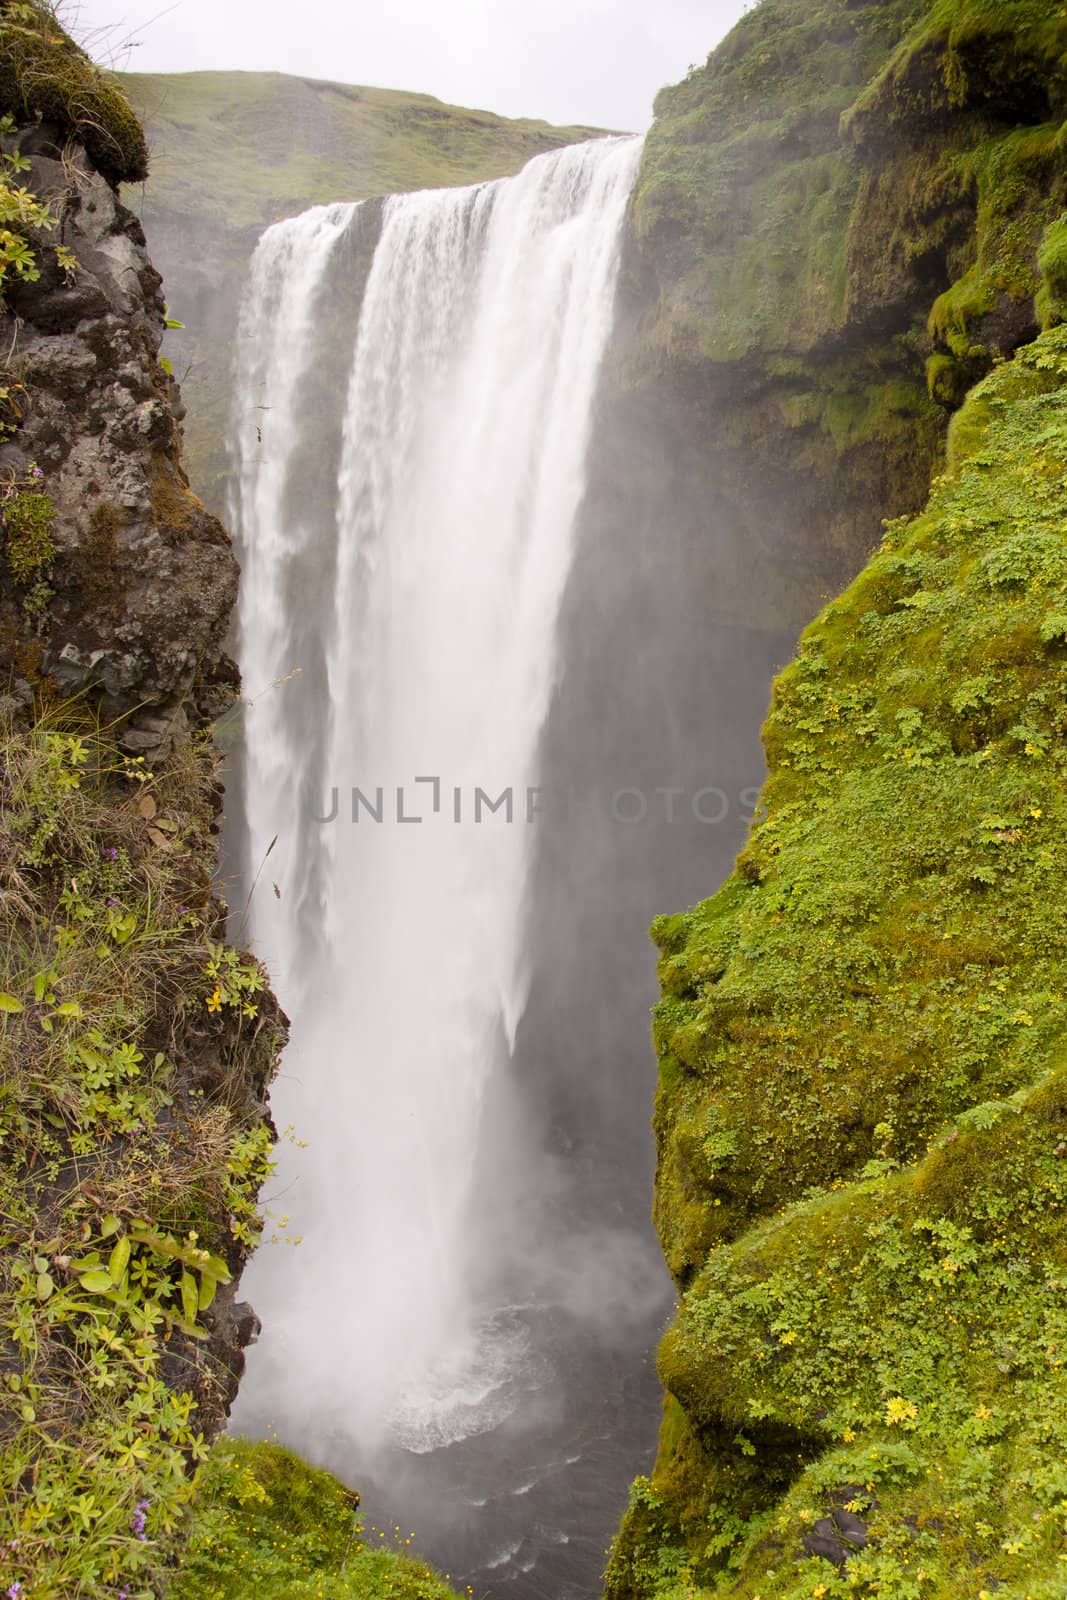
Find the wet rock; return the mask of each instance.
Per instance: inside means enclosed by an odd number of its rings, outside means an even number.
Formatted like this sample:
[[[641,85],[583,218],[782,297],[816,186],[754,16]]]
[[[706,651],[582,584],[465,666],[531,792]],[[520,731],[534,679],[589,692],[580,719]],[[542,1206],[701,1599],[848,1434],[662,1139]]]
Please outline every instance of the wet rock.
[[[867,1547],[869,1540],[867,1526],[857,1515],[840,1508],[833,1513],[833,1520],[842,1538],[855,1549],[863,1549]]]
[[[831,1562],[836,1566],[843,1567],[848,1560],[848,1553],[842,1544],[837,1526],[832,1518],[822,1518],[817,1521],[805,1536],[803,1542],[803,1549],[808,1556],[820,1557]]]

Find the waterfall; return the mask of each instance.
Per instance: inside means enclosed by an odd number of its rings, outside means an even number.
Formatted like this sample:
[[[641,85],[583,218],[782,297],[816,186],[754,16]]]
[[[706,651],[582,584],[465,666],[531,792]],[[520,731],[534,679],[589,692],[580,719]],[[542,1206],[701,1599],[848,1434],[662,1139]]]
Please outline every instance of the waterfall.
[[[239,644],[247,703],[241,787],[250,933],[292,1018],[292,1041],[272,1096],[275,1117],[299,1142],[282,1144],[276,1191],[296,1248],[262,1248],[247,1279],[266,1331],[251,1360],[237,1415],[241,1427],[276,1425],[287,1440],[315,1457],[366,1463],[388,1448],[421,1454],[494,1430],[538,1377],[525,1325],[484,1300],[488,1225],[507,1197],[477,1191],[474,1153],[488,1139],[527,990],[523,917],[538,822],[537,748],[557,679],[555,629],[572,558],[599,369],[611,328],[622,222],[641,141],[607,138],[537,157],[516,177],[470,188],[394,196],[381,205],[322,207],[269,229],[258,246],[240,336],[234,523],[244,562]]]

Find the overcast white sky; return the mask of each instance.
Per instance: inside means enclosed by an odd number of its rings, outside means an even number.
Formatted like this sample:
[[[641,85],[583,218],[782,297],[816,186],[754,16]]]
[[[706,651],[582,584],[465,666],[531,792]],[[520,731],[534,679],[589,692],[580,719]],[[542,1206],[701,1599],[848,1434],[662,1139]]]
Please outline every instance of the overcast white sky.
[[[432,93],[445,100],[510,115],[638,130],[647,127],[656,90],[682,77],[691,63],[702,61],[753,0],[465,0],[168,0],[64,0],[59,13],[97,58],[113,66],[143,71],[218,69],[273,70],[340,81]]]

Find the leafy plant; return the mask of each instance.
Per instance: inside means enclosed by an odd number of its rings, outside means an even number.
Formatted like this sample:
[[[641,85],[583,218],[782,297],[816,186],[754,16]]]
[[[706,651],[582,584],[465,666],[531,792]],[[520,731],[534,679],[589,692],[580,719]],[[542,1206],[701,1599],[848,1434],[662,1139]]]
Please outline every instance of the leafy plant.
[[[26,282],[39,280],[41,273],[34,241],[36,237],[54,232],[59,227],[59,217],[53,205],[41,199],[17,180],[30,168],[30,162],[16,150],[0,152],[0,301],[6,284],[12,277]],[[76,257],[62,245],[56,252],[59,263],[68,279],[77,269]],[[17,131],[14,119],[10,112],[0,117],[0,139],[11,139]]]

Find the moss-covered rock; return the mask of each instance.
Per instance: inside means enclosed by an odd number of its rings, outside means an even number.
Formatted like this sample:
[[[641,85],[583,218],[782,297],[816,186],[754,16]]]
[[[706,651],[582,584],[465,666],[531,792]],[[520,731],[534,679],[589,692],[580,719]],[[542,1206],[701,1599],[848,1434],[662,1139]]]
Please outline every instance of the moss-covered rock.
[[[92,62],[60,25],[51,7],[40,0],[0,0],[0,113],[9,112],[20,122],[39,119],[56,131],[60,145],[69,139],[83,145],[97,170],[112,183],[142,181],[148,174],[148,151],[141,124],[120,86]]]
[[[687,915],[660,918],[656,1223],[683,1302],[660,1353],[667,1403],[655,1472],[638,1484],[608,1569],[611,1600],[720,1594],[767,1600],[854,1595],[1049,1598],[1062,1592],[1062,1456],[1067,1427],[1057,1292],[1064,1263],[1062,1135],[1067,928],[1059,886],[1067,857],[1063,756],[1067,691],[1067,273],[1066,18],[1054,0],[922,0],[883,4],[762,0],[702,69],[661,96],[633,201],[625,373],[642,396],[681,391],[721,482],[751,529],[779,529],[773,563],[785,571],[792,544],[862,575],[818,616],[777,685],[764,736],[770,772],[762,813],[726,887]]]
[[[1061,1372],[1067,1327],[1056,1300],[1067,1255],[1063,1061],[1067,1022],[1067,808],[1064,785],[1067,677],[1067,331],[1057,328],[997,368],[954,418],[947,469],[922,516],[889,525],[882,547],[852,587],[819,615],[778,683],[764,735],[770,769],[763,810],[732,880],[708,903],[655,924],[663,992],[653,1028],[659,1057],[657,1223],[684,1301],[661,1352],[660,1372],[672,1398],[655,1472],[628,1517],[609,1571],[610,1596],[713,1592],[772,1600],[855,1594],[1050,1597],[1060,1592],[1067,1395]]]
[[[405,1548],[411,1541],[396,1529],[391,1540],[382,1531],[365,1533],[358,1497],[327,1472],[313,1468],[280,1446],[227,1439],[216,1446],[200,1476],[184,1562],[170,1593],[170,1600],[319,1600],[454,1600],[454,1591]]]
[[[1067,207],[1067,160],[1061,135],[1067,36],[1057,0],[856,3],[852,0],[762,0],[702,67],[659,96],[631,206],[632,233],[625,274],[622,382],[658,401],[671,430],[698,433],[715,481],[736,506],[735,517],[778,543],[774,564],[810,596],[809,605],[858,570],[878,536],[879,519],[920,509],[950,414],[973,383],[1059,316],[1058,222]],[[804,552],[797,571],[789,565],[789,550]]]

